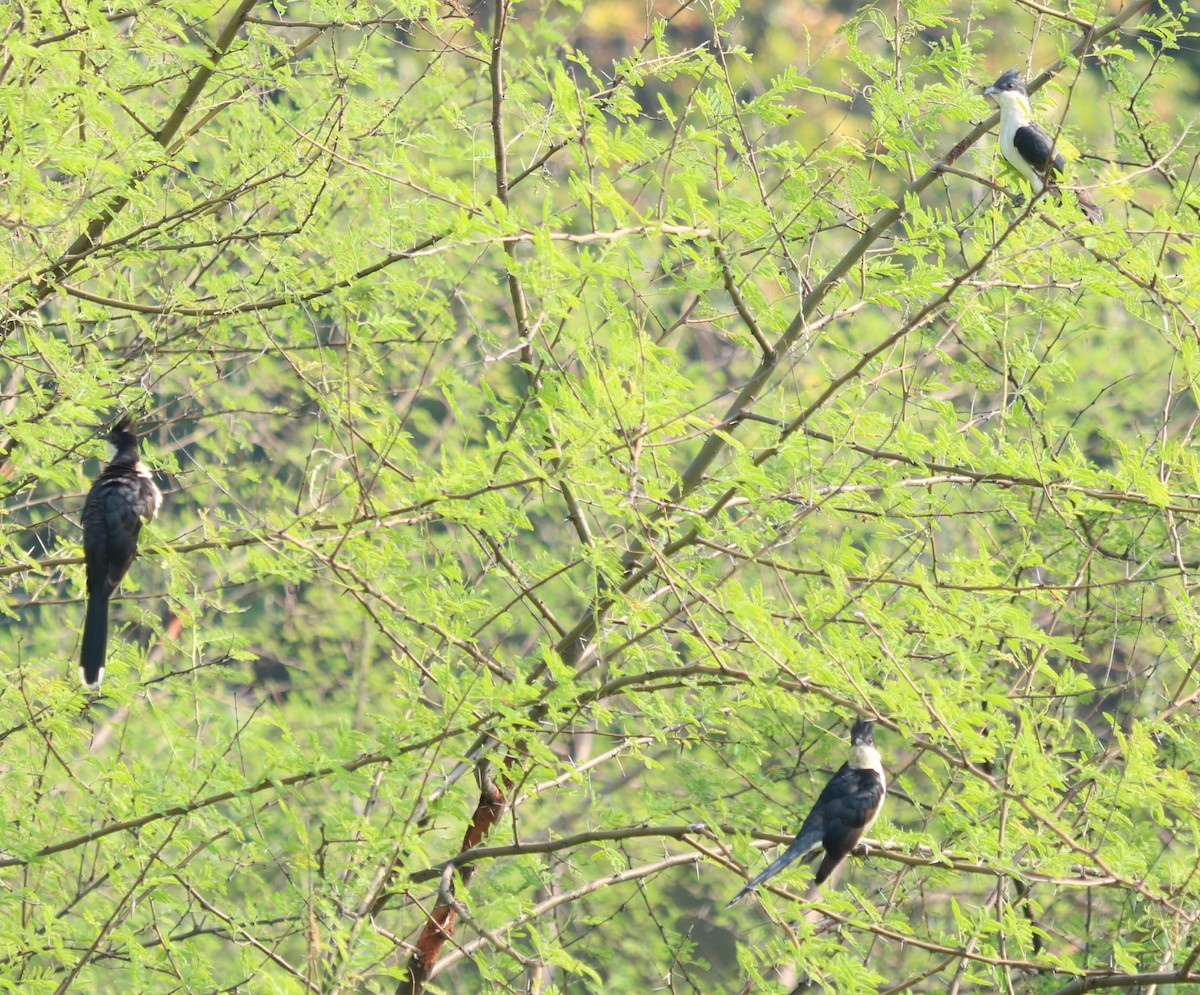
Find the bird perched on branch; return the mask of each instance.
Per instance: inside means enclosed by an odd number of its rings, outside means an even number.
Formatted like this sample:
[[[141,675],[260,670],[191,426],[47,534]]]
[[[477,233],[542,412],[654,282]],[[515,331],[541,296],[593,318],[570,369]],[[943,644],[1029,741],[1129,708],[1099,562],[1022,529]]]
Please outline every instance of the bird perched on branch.
[[[1048,183],[1053,189],[1057,178],[1063,175],[1065,164],[1064,157],[1055,151],[1055,142],[1045,130],[1031,120],[1031,108],[1026,84],[1016,70],[1010,69],[1001,75],[994,84],[984,88],[983,93],[996,103],[1000,111],[999,144],[1004,158],[1030,183],[1034,196],[1040,195]],[[1097,223],[1102,220],[1102,212],[1088,192],[1081,188],[1075,192],[1081,210],[1088,219]]]
[[[858,843],[880,812],[886,792],[886,781],[879,752],[874,745],[873,720],[857,720],[852,728],[850,756],[823,789],[793,841],[767,868],[749,881],[728,904],[726,908],[795,861],[812,855],[819,849],[824,848],[824,856],[815,875],[815,884],[822,884]]]
[[[160,507],[162,495],[140,458],[137,440],[129,417],[122,417],[108,434],[109,462],[89,491],[82,515],[86,567],[87,603],[80,661],[80,680],[89,688],[98,688],[103,678],[106,656],[109,599],[126,573],[136,554],[138,536],[143,523],[153,519]]]

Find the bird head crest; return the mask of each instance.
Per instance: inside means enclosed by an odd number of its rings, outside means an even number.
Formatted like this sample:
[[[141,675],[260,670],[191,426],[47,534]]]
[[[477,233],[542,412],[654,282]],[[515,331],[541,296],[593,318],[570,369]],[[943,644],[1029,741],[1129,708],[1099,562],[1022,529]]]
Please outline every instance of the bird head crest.
[[[125,413],[111,427],[108,434],[108,441],[119,449],[122,443],[136,442],[136,419],[131,414]]]
[[[138,457],[138,448],[135,430],[137,423],[133,415],[126,413],[119,418],[111,427],[106,438],[108,458],[109,463],[115,460],[127,461],[135,461]]]
[[[874,746],[874,739],[873,732],[874,720],[864,719],[857,719],[854,724],[851,731],[851,746],[864,745]]]
[[[995,92],[1015,92],[1027,93],[1027,85],[1016,68],[1010,68],[1000,75],[998,79],[987,90]]]

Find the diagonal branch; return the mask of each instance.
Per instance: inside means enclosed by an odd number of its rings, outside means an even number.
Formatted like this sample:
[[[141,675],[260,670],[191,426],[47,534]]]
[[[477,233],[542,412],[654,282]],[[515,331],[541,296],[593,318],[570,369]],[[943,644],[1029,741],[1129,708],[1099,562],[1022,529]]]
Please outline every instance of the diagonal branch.
[[[776,343],[774,356],[764,356],[763,361],[730,407],[726,422],[754,404],[829,293],[855,267],[870,248],[905,212],[898,206],[884,211],[858,240],[803,300],[800,310]],[[898,201],[901,205],[908,197],[920,194],[997,123],[1000,115],[996,111],[978,125],[961,141],[920,176],[907,185]],[[714,432],[684,472],[671,497],[673,501],[681,500],[694,491],[711,465],[727,445],[723,432]],[[1089,32],[1071,48],[1071,56],[1083,56],[1096,40],[1117,30],[1150,5],[1151,0],[1136,0],[1104,25]],[[1030,93],[1035,92],[1066,65],[1066,58],[1055,63],[1036,78],[1029,86]]]
[[[802,301],[800,309],[773,347],[773,351],[765,353],[756,369],[686,469],[664,503],[649,518],[649,525],[660,521],[697,489],[714,462],[727,447],[729,430],[759,400],[831,291],[842,281],[886,231],[904,215],[902,205],[885,210]],[[555,647],[566,663],[575,665],[615,601],[612,590],[601,593],[589,607],[581,621]],[[925,172],[906,186],[897,204],[921,193],[998,122],[999,112],[991,114]],[[1136,0],[1102,26],[1092,28],[1070,49],[1070,58],[1083,57],[1098,39],[1115,32],[1148,7],[1153,0]],[[787,435],[803,427],[813,412],[871,359],[903,337],[900,330],[866,353],[851,370],[831,383],[818,399],[785,428]],[[636,568],[646,550],[643,543],[634,543],[623,558],[627,579],[620,587],[627,590],[630,581],[642,578],[651,567]],[[1066,56],[1051,65],[1030,84],[1030,92],[1035,92],[1066,65]],[[727,491],[705,515],[721,510],[733,494]],[[778,445],[761,456],[766,459],[778,453]],[[688,535],[671,545],[690,543]]]

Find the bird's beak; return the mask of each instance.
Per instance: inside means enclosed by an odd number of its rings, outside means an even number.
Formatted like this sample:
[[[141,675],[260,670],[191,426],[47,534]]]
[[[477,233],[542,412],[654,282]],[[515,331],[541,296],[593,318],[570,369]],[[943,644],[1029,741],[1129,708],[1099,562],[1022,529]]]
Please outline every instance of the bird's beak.
[[[993,85],[989,85],[984,88],[982,92],[984,96],[989,96],[994,95],[997,91]]]

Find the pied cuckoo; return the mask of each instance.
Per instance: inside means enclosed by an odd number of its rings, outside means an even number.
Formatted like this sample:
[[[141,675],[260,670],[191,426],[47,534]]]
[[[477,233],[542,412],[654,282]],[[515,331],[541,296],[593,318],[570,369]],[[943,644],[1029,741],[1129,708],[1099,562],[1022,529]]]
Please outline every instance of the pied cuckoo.
[[[140,458],[137,440],[129,417],[122,417],[108,434],[108,463],[89,491],[82,514],[84,552],[86,564],[87,605],[80,661],[80,679],[89,689],[100,687],[105,666],[108,623],[108,602],[136,555],[138,535],[144,522],[153,519],[161,505],[162,495]]]
[[[879,752],[874,745],[873,720],[860,720],[852,726],[850,757],[826,784],[791,844],[767,868],[750,880],[726,906],[733,905],[745,895],[798,859],[808,857],[823,847],[824,855],[815,875],[815,884],[822,884],[853,849],[881,811],[886,791],[886,781]]]
[[[1034,196],[1041,194],[1048,182],[1053,189],[1055,180],[1063,175],[1065,164],[1064,157],[1055,151],[1055,142],[1045,130],[1031,120],[1031,108],[1027,86],[1015,68],[1002,73],[995,83],[983,89],[984,95],[992,98],[1000,110],[999,145],[1005,160],[1029,182]],[[1078,204],[1084,215],[1093,222],[1100,223],[1103,213],[1086,190],[1079,188],[1076,192]]]

